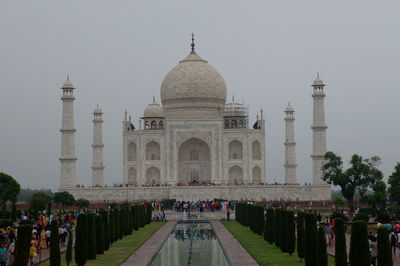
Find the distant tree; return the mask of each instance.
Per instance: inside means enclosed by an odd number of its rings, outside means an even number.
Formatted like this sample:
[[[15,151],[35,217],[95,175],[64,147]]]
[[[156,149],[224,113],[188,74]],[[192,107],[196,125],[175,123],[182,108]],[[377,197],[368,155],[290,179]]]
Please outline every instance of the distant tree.
[[[62,192],[58,192],[54,193],[53,201],[57,204],[61,204],[63,209],[67,206],[70,206],[75,205],[75,199],[73,195],[66,191]]]
[[[31,196],[30,203],[30,209],[32,210],[35,215],[40,211],[46,210],[48,204],[51,203],[51,197],[48,195],[42,192],[37,192]]]
[[[104,230],[103,228],[104,234],[104,250],[108,250],[109,249],[110,241],[109,236],[110,238],[109,227],[109,212],[103,209],[101,210],[100,211],[100,215],[102,216],[103,220],[103,224]]]
[[[12,205],[11,218],[13,222],[15,222],[17,217],[17,212],[16,205],[14,202]]]
[[[383,226],[382,226],[378,229],[377,248],[377,257],[378,265],[381,266],[392,266],[393,264],[391,245],[389,241],[389,231],[387,227]]]
[[[54,218],[51,223],[50,246],[50,265],[53,266],[59,266],[61,265],[60,248],[59,227],[58,221]]]
[[[335,232],[335,265],[340,266],[347,266],[347,256],[346,239],[345,234],[346,228],[345,221],[341,218],[336,218],[335,221],[334,234]]]
[[[390,185],[388,189],[389,195],[390,200],[395,202],[398,204],[400,204],[400,164],[399,161],[396,165],[394,170],[395,170],[391,175],[388,180],[389,185]]]
[[[387,198],[386,187],[386,183],[382,180],[380,180],[375,182],[376,183],[372,185],[373,193],[373,194],[365,196],[367,202],[372,205],[375,210],[378,206],[380,210],[381,210],[385,209],[386,205]]]
[[[53,192],[49,189],[35,189],[25,188],[21,188],[17,198],[17,201],[29,201],[29,200],[34,193],[38,192],[42,192],[49,195],[51,197],[55,196],[54,195]]]
[[[305,215],[305,265],[308,266],[317,266],[318,264],[318,239],[317,224],[317,220],[316,215],[310,213]]]
[[[353,201],[355,193],[358,192],[362,198],[370,185],[373,184],[376,179],[379,179],[380,172],[376,167],[380,162],[380,158],[376,156],[369,159],[364,159],[360,156],[356,154],[353,155],[350,162],[351,167],[344,171],[342,159],[341,157],[332,152],[327,152],[325,155],[325,162],[322,168],[324,174],[322,178],[330,184],[333,184],[341,187],[341,194],[347,199],[349,207],[353,210]]]
[[[287,229],[286,238],[287,236],[286,244],[287,252],[291,255],[294,253],[296,245],[296,236],[295,223],[295,219],[293,211],[287,211]]]
[[[86,208],[89,207],[90,201],[86,199],[81,198],[75,201],[77,202],[75,203],[78,207],[82,208]]]
[[[12,177],[2,172],[0,172],[0,201],[3,208],[5,210],[6,202],[9,201],[12,203],[16,203],[17,202],[17,198],[20,191],[20,186],[18,182]]]
[[[75,250],[75,261],[78,266],[83,266],[87,262],[88,252],[88,221],[86,213],[80,213],[78,216],[77,224],[76,229]]]
[[[361,220],[352,222],[352,227],[350,247],[349,258],[351,266],[370,266],[370,255],[368,237],[368,231],[366,222]]]
[[[297,246],[298,258],[299,256],[301,263],[305,255],[305,238],[304,219],[304,213],[301,211],[300,210],[297,214]]]
[[[95,224],[96,230],[95,228],[96,236],[96,242],[97,254],[103,254],[104,252],[104,242],[105,244],[104,237],[104,232],[103,217],[100,215],[96,215],[95,218]]]
[[[97,249],[96,244],[97,246],[96,236],[95,225],[94,216],[93,212],[89,212],[87,213],[88,223],[88,257],[87,257],[89,260],[94,259],[96,259],[96,255]]]
[[[325,231],[323,227],[324,226],[320,226],[318,232],[318,266],[327,266],[328,264],[327,246],[326,242]]]
[[[336,197],[333,201],[334,204],[338,206],[343,206],[345,202],[344,201],[342,197]]]
[[[68,238],[66,254],[66,260],[67,266],[71,263],[72,259],[72,251],[73,235],[71,229],[69,229],[68,232]]]
[[[26,265],[28,264],[29,256],[29,252],[31,243],[32,231],[32,225],[29,223],[20,224],[18,227],[18,235],[17,240],[15,246],[15,253],[14,257],[15,259],[13,265],[14,266]]]

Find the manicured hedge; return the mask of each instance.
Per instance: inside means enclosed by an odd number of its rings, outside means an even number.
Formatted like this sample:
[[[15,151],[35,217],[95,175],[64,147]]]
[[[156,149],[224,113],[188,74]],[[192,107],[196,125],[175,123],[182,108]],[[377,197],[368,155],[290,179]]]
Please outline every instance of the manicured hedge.
[[[317,224],[317,220],[316,215],[310,213],[305,215],[305,262],[306,266],[318,266],[318,241]]]
[[[318,243],[319,241],[318,248],[318,266],[326,266],[328,265],[327,246],[326,242],[325,231],[323,226],[321,226],[319,227],[318,236]]]
[[[60,246],[59,229],[58,231],[59,225],[57,219],[53,219],[51,223],[51,228],[50,247],[50,265],[53,266],[60,266],[61,264],[60,250]]]
[[[105,210],[101,209],[103,210],[100,210],[100,214],[102,217],[103,221],[103,225],[104,229],[103,228],[104,236],[104,250],[108,250],[109,249],[110,241],[109,224],[109,212]]]
[[[94,216],[93,212],[88,212],[87,214],[88,220],[87,218],[88,224],[88,254],[87,258],[90,260],[92,259],[96,259],[96,254],[97,250],[96,245],[96,236]]]
[[[335,221],[334,234],[335,232],[335,265],[338,266],[347,266],[347,256],[346,239],[345,234],[346,228],[345,221],[341,218],[336,218]]]
[[[287,231],[286,235],[287,237],[286,244],[287,252],[291,255],[294,253],[296,245],[295,219],[293,211],[287,211],[287,220],[288,218],[287,227]]]
[[[302,212],[298,212],[297,215],[297,250],[298,256],[300,259],[301,262],[304,257],[305,257],[305,240],[304,217],[304,213]]]
[[[377,259],[378,265],[389,266],[393,265],[392,253],[391,248],[391,244],[389,238],[389,231],[387,227],[386,226],[382,226],[378,229],[377,246]]]
[[[352,226],[351,238],[350,247],[349,258],[351,266],[370,266],[370,255],[368,237],[368,231],[366,222],[362,220],[356,220],[358,221],[353,221]]]
[[[84,213],[80,213],[78,216],[77,224],[76,229],[75,252],[75,261],[78,266],[82,266],[87,262],[88,252],[88,222],[87,215]]]
[[[100,215],[96,215],[95,217],[95,221],[96,243],[96,253],[99,254],[103,254],[104,252],[104,246],[105,242],[104,237],[104,232],[103,217]]]
[[[14,266],[25,265],[27,265],[29,260],[29,251],[31,242],[32,232],[32,226],[29,222],[24,224],[20,224],[18,227],[18,235],[17,240],[15,246],[15,255]]]

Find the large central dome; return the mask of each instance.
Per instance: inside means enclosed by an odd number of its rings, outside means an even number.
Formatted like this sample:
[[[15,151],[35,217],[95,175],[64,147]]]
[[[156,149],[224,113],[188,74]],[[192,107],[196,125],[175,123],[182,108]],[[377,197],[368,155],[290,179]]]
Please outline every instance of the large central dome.
[[[199,108],[203,108],[204,112],[208,113],[207,117],[214,116],[218,116],[222,114],[222,110],[226,100],[227,91],[225,81],[218,71],[199,56],[193,51],[169,72],[164,79],[161,86],[161,100],[167,114],[173,112],[175,116],[182,117],[189,117],[193,118],[198,114]],[[193,113],[189,116],[188,109]]]

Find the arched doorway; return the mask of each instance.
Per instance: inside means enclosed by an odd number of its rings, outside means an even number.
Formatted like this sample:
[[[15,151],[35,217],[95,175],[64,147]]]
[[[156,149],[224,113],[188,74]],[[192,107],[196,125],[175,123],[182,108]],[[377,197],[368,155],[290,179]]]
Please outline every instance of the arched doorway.
[[[151,167],[147,169],[146,174],[146,184],[153,184],[151,185],[159,184],[161,183],[160,174],[160,170],[158,168],[154,167]]]
[[[129,168],[128,175],[128,182],[126,182],[130,185],[136,185],[137,183],[137,173],[135,168],[134,167],[130,167],[132,168]]]
[[[262,182],[261,177],[261,171],[260,167],[256,166],[255,166],[252,171],[253,181],[253,183],[258,185],[259,184]]]
[[[210,149],[208,145],[203,141],[197,138],[191,138],[183,143],[179,148],[178,155],[178,182],[181,183],[194,182],[192,181],[203,182],[211,183],[211,164]]]
[[[229,169],[229,183],[232,185],[239,185],[243,183],[243,171],[241,167],[235,165]]]

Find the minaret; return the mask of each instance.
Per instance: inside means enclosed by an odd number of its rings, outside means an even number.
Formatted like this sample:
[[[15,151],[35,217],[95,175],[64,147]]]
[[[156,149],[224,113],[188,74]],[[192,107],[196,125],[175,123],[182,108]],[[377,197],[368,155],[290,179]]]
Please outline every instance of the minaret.
[[[325,84],[320,78],[318,72],[317,77],[312,84],[313,90],[313,124],[311,128],[313,131],[313,142],[312,153],[313,169],[312,184],[322,184],[326,183],[322,180],[322,167],[324,162],[324,158],[326,151],[326,131],[327,127],[325,123],[324,99],[325,95],[324,92],[324,88]]]
[[[296,170],[297,165],[296,163],[295,146],[296,144],[294,134],[294,122],[295,120],[294,115],[294,111],[293,107],[289,103],[287,107],[284,112],[285,114],[285,126],[286,130],[285,135],[285,165],[284,163],[285,171],[285,183],[289,183],[293,184],[297,183]]]
[[[76,161],[77,159],[75,155],[75,134],[76,130],[74,127],[74,121],[73,102],[76,98],[73,96],[74,86],[67,75],[67,79],[63,85],[61,89],[63,90],[63,96],[60,98],[63,102],[62,125],[60,131],[62,135],[61,152],[61,156],[59,159],[61,163],[61,167],[60,172],[61,176],[60,185],[61,188],[72,187],[76,187]]]
[[[102,126],[103,122],[102,115],[103,113],[97,104],[97,106],[93,112],[94,117],[93,120],[93,142],[92,146],[93,150],[93,154],[92,177],[92,187],[104,187],[104,175],[103,154],[103,146],[104,148],[103,141]]]

